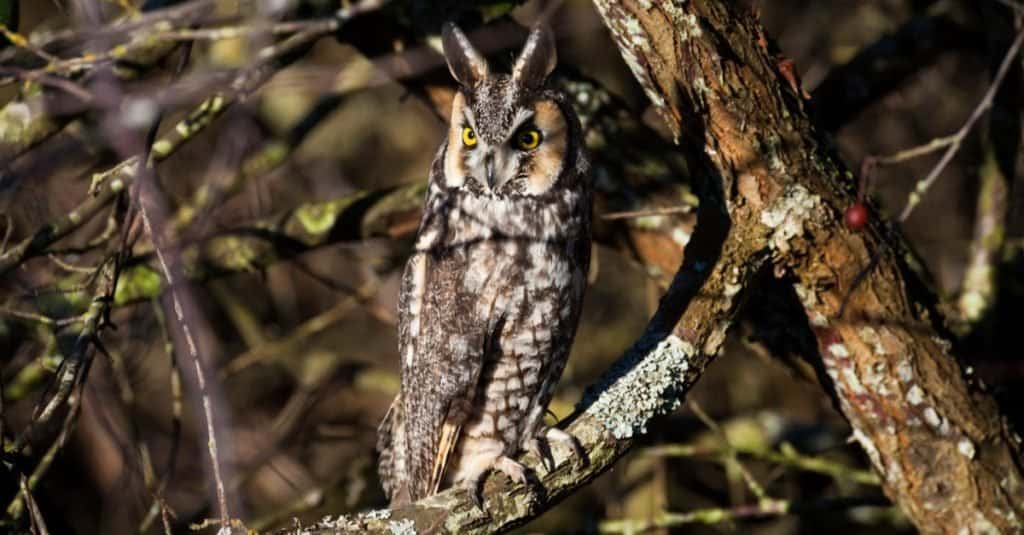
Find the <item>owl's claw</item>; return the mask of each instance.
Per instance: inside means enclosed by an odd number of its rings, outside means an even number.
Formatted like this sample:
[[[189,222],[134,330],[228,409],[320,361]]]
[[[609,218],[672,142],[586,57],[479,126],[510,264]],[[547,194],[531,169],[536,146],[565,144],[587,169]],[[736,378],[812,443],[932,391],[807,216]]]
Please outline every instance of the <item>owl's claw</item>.
[[[545,475],[554,471],[558,467],[555,461],[548,442],[537,437],[535,437],[526,442],[526,451],[538,457],[545,471]]]
[[[575,437],[561,429],[554,427],[545,427],[534,438],[527,442],[526,449],[539,457],[548,474],[558,468],[551,451],[550,444],[559,443],[571,448],[574,454],[572,461],[577,468],[585,467],[590,463],[585,450]]]
[[[543,487],[532,471],[516,461],[504,455],[499,457],[489,469],[482,472],[474,478],[468,481],[468,488],[471,500],[477,508],[484,510],[483,503],[483,488],[488,475],[493,471],[497,471],[502,473],[509,477],[513,482],[529,488],[533,488],[537,486]]]

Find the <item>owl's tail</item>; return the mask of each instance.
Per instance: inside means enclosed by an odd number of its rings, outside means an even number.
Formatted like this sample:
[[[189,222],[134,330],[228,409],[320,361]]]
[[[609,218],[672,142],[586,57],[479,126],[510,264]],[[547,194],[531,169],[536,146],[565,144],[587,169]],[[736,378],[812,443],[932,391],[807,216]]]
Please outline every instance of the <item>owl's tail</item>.
[[[392,402],[379,427],[376,448],[379,453],[378,472],[383,488],[393,507],[409,502],[408,471],[406,467],[404,451],[400,451],[404,444],[404,430],[402,412],[401,396],[397,395]]]

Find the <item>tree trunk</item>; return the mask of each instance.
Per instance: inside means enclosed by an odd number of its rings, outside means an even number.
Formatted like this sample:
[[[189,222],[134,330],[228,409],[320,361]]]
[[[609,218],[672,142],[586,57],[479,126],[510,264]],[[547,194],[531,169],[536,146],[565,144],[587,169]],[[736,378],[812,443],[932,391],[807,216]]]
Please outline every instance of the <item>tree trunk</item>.
[[[785,59],[773,54],[756,16],[719,1],[595,1],[632,71],[681,144],[701,147],[721,183],[733,228],[745,229],[743,240],[758,244],[752,249],[770,254],[778,276],[791,275],[818,340],[823,364],[845,417],[884,483],[885,491],[923,533],[1017,533],[1024,529],[1024,482],[1021,471],[1020,437],[1007,428],[993,400],[970,378],[970,368],[962,369],[934,324],[940,319],[912,271],[898,235],[877,221],[860,232],[843,227],[841,214],[852,202],[853,178],[808,119],[799,83]],[[878,255],[877,267],[870,268],[872,255]],[[867,267],[862,283],[855,282]]]

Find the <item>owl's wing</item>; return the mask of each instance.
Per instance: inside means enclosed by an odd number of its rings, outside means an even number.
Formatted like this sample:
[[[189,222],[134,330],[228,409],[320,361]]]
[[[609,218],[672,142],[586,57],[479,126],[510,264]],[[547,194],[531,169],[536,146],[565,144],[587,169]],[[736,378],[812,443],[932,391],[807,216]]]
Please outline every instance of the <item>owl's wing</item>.
[[[454,259],[435,256],[420,248],[409,260],[402,282],[399,311],[399,346],[402,363],[402,414],[405,447],[403,451],[408,477],[399,483],[399,492],[393,491],[392,497],[399,495],[403,485],[407,486],[409,499],[415,500],[436,492],[443,479],[447,465],[461,433],[462,425],[470,411],[480,374],[486,342],[486,326],[472,319],[472,306],[467,297],[457,289],[461,284],[461,266]]]

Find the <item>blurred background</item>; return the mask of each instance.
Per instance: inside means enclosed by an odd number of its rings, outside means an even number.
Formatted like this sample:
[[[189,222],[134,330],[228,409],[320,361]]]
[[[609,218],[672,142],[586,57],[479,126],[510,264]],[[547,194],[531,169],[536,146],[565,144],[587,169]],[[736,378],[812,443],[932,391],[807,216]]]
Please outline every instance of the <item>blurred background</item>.
[[[167,2],[128,0],[0,0],[8,44],[0,51],[0,140],[9,147],[0,152],[0,226],[4,234],[0,265],[0,355],[2,359],[4,467],[0,481],[5,531],[33,531],[40,516],[52,533],[184,532],[217,516],[202,406],[191,362],[167,326],[176,322],[152,247],[106,173],[145,146],[146,124],[162,113],[156,136],[173,149],[152,154],[169,246],[181,261],[186,316],[204,361],[225,490],[234,516],[260,531],[386,505],[375,471],[375,431],[398,386],[395,314],[398,280],[415,228],[421,185],[442,137],[453,85],[436,50],[441,21],[458,20],[494,64],[507,66],[531,23],[546,16],[557,33],[560,65],[555,75],[579,105],[596,164],[598,244],[580,332],[550,412],[565,418],[581,395],[643,330],[695,224],[692,213],[601,218],[626,211],[697,204],[686,171],[590,2],[393,2],[385,6],[298,0]],[[660,512],[729,511],[738,518],[701,517],[684,526],[652,533],[909,533],[914,530],[884,498],[866,459],[803,355],[812,354],[798,302],[768,273],[754,291],[726,346],[677,413],[658,421],[635,449],[611,470],[518,533],[588,533],[621,531]],[[889,155],[956,132],[979,103],[1016,32],[1012,9],[997,1],[852,0],[831,2],[768,0],[735,3],[758,13],[783,62],[790,59],[809,98],[806,104],[857,178],[868,156]],[[1022,252],[1021,57],[1016,57],[989,114],[982,118],[903,229],[949,318],[963,362],[981,377],[1020,429],[1024,367],[1014,333],[1024,288]],[[127,243],[118,285],[106,303],[99,335],[66,405],[42,422],[40,410],[57,391],[107,267]],[[915,183],[937,163],[937,154],[875,169],[860,191],[885,214],[899,213]],[[755,478],[770,497],[790,502],[795,514],[751,514],[758,501],[743,474]],[[317,29],[340,7],[356,10],[365,10],[336,29]],[[25,503],[20,485],[30,485],[35,504]],[[972,262],[982,262],[981,280],[970,278]]]

